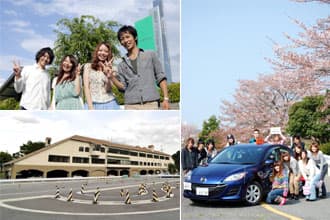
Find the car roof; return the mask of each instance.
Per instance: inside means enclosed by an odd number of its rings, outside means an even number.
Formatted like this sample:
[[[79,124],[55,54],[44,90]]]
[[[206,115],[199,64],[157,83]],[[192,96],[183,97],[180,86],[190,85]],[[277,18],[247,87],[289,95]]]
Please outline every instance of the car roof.
[[[266,143],[262,144],[248,143],[239,143],[241,144],[233,145],[226,147],[227,148],[229,147],[234,148],[243,147],[241,148],[250,147],[254,147],[265,148],[263,149],[267,150],[274,147],[282,147],[290,149],[287,146],[279,144],[274,144]]]

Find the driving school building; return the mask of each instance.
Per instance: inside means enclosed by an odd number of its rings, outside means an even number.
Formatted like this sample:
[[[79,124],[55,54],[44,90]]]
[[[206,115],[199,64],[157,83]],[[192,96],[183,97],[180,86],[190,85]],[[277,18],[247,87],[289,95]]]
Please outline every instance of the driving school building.
[[[126,175],[130,176],[135,175],[158,174],[167,171],[169,163],[174,163],[170,155],[154,150],[154,146],[144,147],[137,147],[113,143],[108,141],[75,135],[71,137],[45,147],[22,157],[3,164],[7,177],[13,179],[17,178],[40,177],[49,178],[53,177],[96,176],[106,176],[110,175],[119,176]]]

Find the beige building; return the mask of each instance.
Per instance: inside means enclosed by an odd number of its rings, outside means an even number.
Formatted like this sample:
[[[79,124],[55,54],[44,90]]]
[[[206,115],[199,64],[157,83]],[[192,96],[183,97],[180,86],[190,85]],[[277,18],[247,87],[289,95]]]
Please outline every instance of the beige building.
[[[53,144],[50,144],[50,138],[46,139],[46,147],[17,159],[11,161],[4,164],[5,171],[8,178],[17,178],[40,177],[49,178],[53,177],[96,176],[106,176],[110,175],[119,176],[125,175],[132,176],[136,175],[157,174],[167,172],[168,164],[174,162],[169,154],[154,150],[152,145],[147,148],[143,147],[137,147],[113,143],[103,140],[75,135]]]

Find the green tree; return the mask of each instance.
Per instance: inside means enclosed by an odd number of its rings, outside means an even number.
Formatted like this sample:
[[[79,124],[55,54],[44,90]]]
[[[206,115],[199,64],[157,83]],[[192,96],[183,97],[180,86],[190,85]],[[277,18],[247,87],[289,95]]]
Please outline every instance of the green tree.
[[[98,43],[103,42],[107,42],[111,45],[113,54],[118,57],[119,53],[117,47],[118,43],[117,36],[115,29],[119,27],[119,24],[115,21],[101,21],[93,16],[87,15],[83,15],[79,18],[75,18],[71,19],[65,18],[62,19],[57,22],[57,28],[54,30],[57,35],[54,51],[56,59],[54,63],[58,65],[60,61],[65,55],[70,54],[74,55],[79,58],[79,63],[85,63],[90,62],[92,57],[92,53]]]
[[[289,110],[289,119],[288,124],[286,130],[289,134],[293,135],[299,133],[303,137],[307,138],[312,137],[318,138],[321,143],[327,143],[330,139],[329,133],[330,129],[330,125],[325,118],[330,115],[330,109],[321,110],[324,105],[325,96],[312,96],[310,97],[306,97],[301,101],[294,104],[292,106]]]
[[[168,172],[171,174],[175,174],[177,170],[176,171],[176,167],[175,164],[169,163],[168,166]]]
[[[179,150],[174,154],[172,156],[172,160],[173,158],[176,169],[177,170],[179,171],[180,169],[180,151]]]
[[[43,142],[36,142],[28,141],[27,143],[22,145],[21,147],[20,145],[20,152],[24,154],[25,155],[31,153],[44,147],[45,147],[45,143]]]
[[[18,110],[19,108],[19,102],[14,99],[16,98],[7,98],[7,99],[0,101],[0,110]]]
[[[203,127],[201,133],[199,134],[199,138],[203,139],[205,142],[208,139],[210,139],[209,134],[214,131],[218,130],[220,122],[220,120],[214,115],[212,115],[208,120],[203,122]]]
[[[12,160],[13,159],[11,155],[10,154],[6,152],[0,151],[0,161],[1,171],[2,173],[3,164],[7,162]]]

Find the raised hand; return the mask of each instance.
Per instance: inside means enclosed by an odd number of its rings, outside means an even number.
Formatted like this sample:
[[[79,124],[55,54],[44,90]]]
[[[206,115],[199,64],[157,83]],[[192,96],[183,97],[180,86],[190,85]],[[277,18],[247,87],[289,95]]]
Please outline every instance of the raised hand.
[[[20,65],[20,62],[18,61],[13,60],[13,70],[16,77],[19,78],[21,77],[21,71],[22,69]]]
[[[81,67],[80,63],[79,63],[76,69],[76,73],[75,71],[76,76],[80,76],[81,72],[80,69],[81,71]]]

